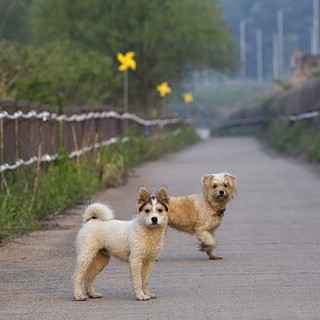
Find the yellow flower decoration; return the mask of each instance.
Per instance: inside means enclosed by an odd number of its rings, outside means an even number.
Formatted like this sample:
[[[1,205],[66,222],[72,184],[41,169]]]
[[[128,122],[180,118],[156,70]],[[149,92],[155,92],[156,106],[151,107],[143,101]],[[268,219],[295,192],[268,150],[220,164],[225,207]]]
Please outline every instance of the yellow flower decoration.
[[[132,70],[136,70],[136,61],[132,58],[135,56],[135,52],[131,51],[129,51],[124,55],[118,51],[117,58],[120,63],[120,65],[118,69],[120,71],[124,71],[131,67]]]
[[[183,93],[183,98],[185,103],[187,104],[193,102],[193,95],[189,92],[184,94]]]
[[[157,85],[157,90],[158,90],[161,97],[163,97],[168,94],[171,93],[171,89],[168,84],[167,82],[162,82],[161,84]]]

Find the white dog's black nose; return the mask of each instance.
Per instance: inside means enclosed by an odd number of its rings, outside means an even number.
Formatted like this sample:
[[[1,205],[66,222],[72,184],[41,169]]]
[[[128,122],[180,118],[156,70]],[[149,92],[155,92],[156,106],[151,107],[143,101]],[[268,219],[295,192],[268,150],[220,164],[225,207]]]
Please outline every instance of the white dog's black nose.
[[[220,190],[219,193],[220,195],[224,195],[224,191],[222,190]]]
[[[156,217],[152,217],[151,220],[153,224],[157,224],[158,220],[158,218]]]

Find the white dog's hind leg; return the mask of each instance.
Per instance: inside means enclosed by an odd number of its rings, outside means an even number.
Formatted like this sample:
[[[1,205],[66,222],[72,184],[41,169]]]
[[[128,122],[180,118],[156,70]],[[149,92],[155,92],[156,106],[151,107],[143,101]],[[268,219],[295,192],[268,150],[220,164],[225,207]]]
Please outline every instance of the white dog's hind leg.
[[[74,289],[74,296],[75,300],[79,301],[83,301],[87,299],[85,295],[83,293],[83,284],[88,272],[88,271],[97,252],[92,249],[94,248],[85,248],[87,249],[83,252],[79,253],[77,261],[77,269],[75,274]]]
[[[130,257],[130,267],[131,281],[132,287],[136,295],[137,300],[144,301],[146,300],[150,300],[150,296],[145,294],[143,291],[142,286],[142,263],[141,259],[134,258]]]
[[[213,236],[209,231],[201,231],[197,230],[196,232],[196,236],[200,242],[200,251],[202,251],[206,252],[209,257],[210,260],[219,260],[223,258],[219,256],[217,256],[214,252],[214,250],[216,246],[216,241]]]
[[[87,274],[85,281],[86,289],[87,289],[87,293],[90,298],[100,298],[103,296],[99,293],[95,292],[93,285],[93,282],[95,278],[105,267],[108,264],[109,260],[109,256],[106,252],[102,252],[100,250],[94,258],[91,264],[90,269]]]
[[[142,289],[146,296],[147,294],[151,299],[155,299],[156,297],[156,295],[152,293],[150,293],[148,288],[149,280],[149,276],[153,266],[154,261],[150,259],[143,264],[142,269]]]

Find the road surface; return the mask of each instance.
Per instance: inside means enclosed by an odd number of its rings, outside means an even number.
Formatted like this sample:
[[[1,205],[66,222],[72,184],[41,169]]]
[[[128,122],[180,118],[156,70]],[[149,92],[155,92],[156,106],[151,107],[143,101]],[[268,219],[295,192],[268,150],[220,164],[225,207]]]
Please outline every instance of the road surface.
[[[93,199],[109,203],[116,210],[118,219],[129,219],[134,211],[136,193],[140,185],[144,185],[154,191],[162,184],[166,184],[172,196],[201,192],[200,176],[205,173],[226,171],[238,176],[238,195],[227,209],[224,222],[216,234],[218,245],[216,252],[225,258],[219,261],[210,261],[205,254],[197,250],[197,242],[195,237],[169,229],[165,238],[165,245],[151,275],[150,289],[158,295],[158,299],[142,302],[136,301],[130,285],[128,265],[113,258],[107,268],[96,279],[96,289],[104,295],[102,299],[74,302],[72,280],[75,269],[75,236],[81,224],[82,206],[75,207],[50,221],[50,229],[36,232],[13,240],[0,248],[0,319],[160,319],[320,319],[320,173],[314,167],[285,158],[268,151],[255,139],[248,137],[214,138],[195,145],[177,154],[171,154],[158,161],[147,163],[135,169],[126,185],[97,194]]]

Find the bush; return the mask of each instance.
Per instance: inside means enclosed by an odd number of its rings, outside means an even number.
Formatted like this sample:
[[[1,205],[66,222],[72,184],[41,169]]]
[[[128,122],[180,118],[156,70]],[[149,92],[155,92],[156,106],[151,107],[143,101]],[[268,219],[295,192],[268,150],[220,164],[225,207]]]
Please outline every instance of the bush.
[[[112,59],[98,53],[88,51],[84,52],[71,46],[68,41],[59,41],[53,42],[42,47],[25,46],[5,41],[0,41],[0,99],[17,99],[35,101],[40,101],[47,104],[56,105],[63,107],[67,105],[91,105],[97,103],[103,103],[108,99],[118,80],[112,73]]]
[[[298,122],[289,126],[281,121],[277,120],[278,121],[273,121],[268,124],[264,132],[263,137],[266,138],[270,145],[279,151],[290,155],[297,156],[302,156],[311,161],[320,162],[320,128],[312,128],[306,120]]]

